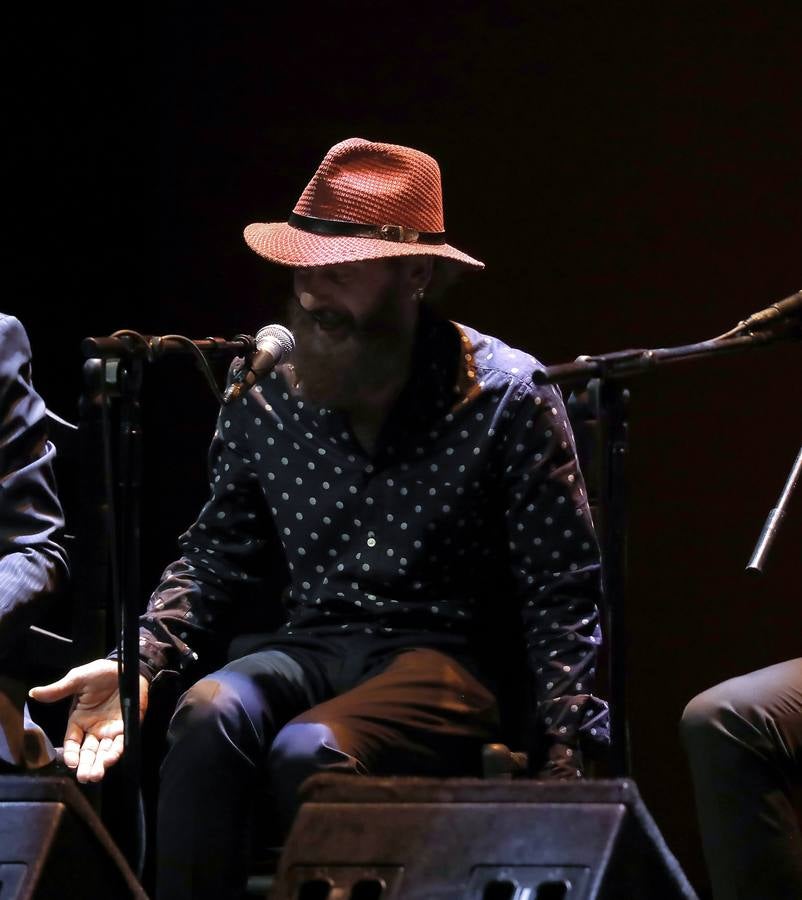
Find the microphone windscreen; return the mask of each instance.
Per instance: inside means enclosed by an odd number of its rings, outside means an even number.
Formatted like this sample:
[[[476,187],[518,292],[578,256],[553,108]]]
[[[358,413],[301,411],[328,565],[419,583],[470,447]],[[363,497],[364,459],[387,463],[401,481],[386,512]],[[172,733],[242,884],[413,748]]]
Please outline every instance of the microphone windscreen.
[[[291,353],[295,345],[295,340],[291,331],[279,324],[270,324],[260,328],[255,337],[256,351],[265,351],[279,356],[280,359]]]

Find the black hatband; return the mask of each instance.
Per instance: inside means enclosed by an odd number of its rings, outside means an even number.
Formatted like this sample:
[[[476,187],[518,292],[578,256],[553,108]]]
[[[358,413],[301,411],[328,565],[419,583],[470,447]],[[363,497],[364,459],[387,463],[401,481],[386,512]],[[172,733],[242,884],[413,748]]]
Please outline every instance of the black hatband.
[[[387,224],[381,225],[366,224],[347,221],[329,220],[292,213],[287,221],[290,226],[311,233],[332,236],[365,237],[403,243],[412,243],[436,245],[446,243],[445,232],[423,232],[403,226]]]

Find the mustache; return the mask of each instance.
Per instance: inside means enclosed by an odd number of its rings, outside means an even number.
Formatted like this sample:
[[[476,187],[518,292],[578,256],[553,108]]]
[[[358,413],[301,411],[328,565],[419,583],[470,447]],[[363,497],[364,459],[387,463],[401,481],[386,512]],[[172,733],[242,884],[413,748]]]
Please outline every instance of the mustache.
[[[324,329],[346,328],[355,332],[361,330],[354,316],[347,312],[326,308],[322,308],[310,311],[302,306],[298,297],[294,295],[291,306],[291,317],[296,326],[300,324],[307,327],[311,327],[312,323],[317,323]]]

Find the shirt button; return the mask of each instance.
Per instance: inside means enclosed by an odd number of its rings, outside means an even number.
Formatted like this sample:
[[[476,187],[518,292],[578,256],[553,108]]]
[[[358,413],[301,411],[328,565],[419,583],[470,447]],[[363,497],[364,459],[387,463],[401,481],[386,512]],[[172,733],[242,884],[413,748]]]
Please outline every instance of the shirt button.
[[[376,541],[374,537],[369,537],[367,540],[367,545],[372,548],[376,545]]]

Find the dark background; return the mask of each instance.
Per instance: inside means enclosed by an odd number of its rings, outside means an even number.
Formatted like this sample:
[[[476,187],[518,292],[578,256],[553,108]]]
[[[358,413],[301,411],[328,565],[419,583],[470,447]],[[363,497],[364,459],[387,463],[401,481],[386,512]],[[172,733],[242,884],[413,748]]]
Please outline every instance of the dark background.
[[[248,250],[240,233],[249,222],[284,219],[328,147],[350,136],[408,144],[433,154],[441,164],[450,242],[487,262],[486,272],[464,278],[443,302],[447,314],[556,363],[615,349],[680,345],[718,335],[747,315],[802,287],[802,205],[799,41],[802,15],[798,4],[444,3],[407,7],[354,1],[344,4],[163,4],[145,17],[17,11],[6,25],[6,142],[9,146],[5,312],[20,316],[32,340],[36,386],[57,413],[75,419],[81,383],[80,338],[125,328],[198,337],[251,332],[279,316],[290,279]],[[686,766],[677,737],[677,719],[690,696],[719,680],[799,654],[801,502],[794,502],[761,580],[748,580],[743,567],[800,445],[800,345],[776,344],[768,349],[668,368],[632,381],[628,659],[634,775],[650,811],[693,882],[704,891],[705,879]],[[175,553],[175,540],[205,497],[205,454],[217,407],[198,372],[186,360],[149,369],[145,393],[144,584],[149,588]]]

